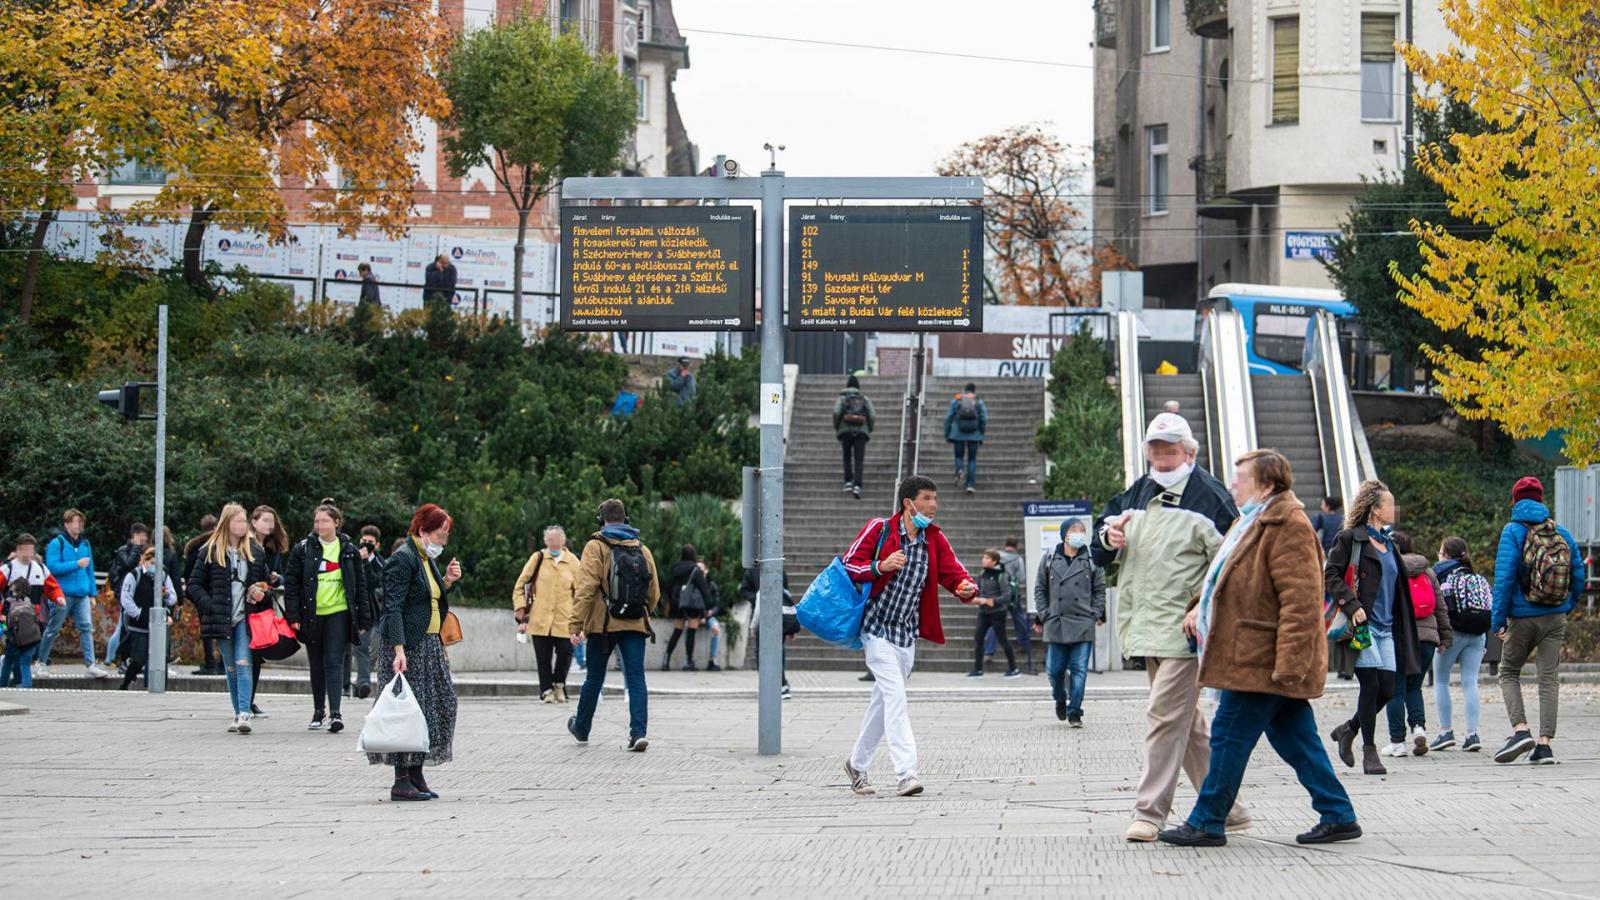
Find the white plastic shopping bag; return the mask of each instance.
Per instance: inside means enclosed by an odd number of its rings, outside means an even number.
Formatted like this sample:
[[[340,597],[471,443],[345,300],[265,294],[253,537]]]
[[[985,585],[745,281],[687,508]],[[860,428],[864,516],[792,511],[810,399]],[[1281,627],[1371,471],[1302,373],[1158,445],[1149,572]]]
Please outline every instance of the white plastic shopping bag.
[[[388,753],[425,753],[430,749],[428,727],[415,695],[402,674],[397,676],[380,692],[366,718],[357,745],[358,751]]]

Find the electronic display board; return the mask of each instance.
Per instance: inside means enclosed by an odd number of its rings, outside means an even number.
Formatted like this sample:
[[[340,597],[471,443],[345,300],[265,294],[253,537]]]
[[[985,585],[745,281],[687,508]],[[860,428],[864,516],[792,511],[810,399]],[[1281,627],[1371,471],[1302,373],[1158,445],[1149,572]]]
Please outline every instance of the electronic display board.
[[[982,208],[971,206],[810,206],[790,208],[788,216],[789,288],[789,327],[794,330],[927,331],[981,331],[983,234]]]
[[[749,330],[755,327],[755,209],[741,206],[663,207],[613,206],[562,206],[560,218],[561,328],[579,331],[646,331]]]

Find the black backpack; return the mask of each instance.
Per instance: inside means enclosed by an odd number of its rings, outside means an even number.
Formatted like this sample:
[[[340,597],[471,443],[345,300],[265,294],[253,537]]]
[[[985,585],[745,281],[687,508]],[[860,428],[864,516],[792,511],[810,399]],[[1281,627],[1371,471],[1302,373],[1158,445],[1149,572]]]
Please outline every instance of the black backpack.
[[[653,578],[641,545],[610,544],[611,552],[609,575],[604,593],[608,618],[632,620],[645,618],[648,614],[648,595]]]
[[[16,649],[23,650],[36,645],[42,641],[42,630],[37,610],[27,593],[7,591],[0,599],[5,600],[6,612],[7,641]]]
[[[969,433],[978,431],[980,419],[978,409],[977,400],[975,396],[968,394],[959,398],[957,405],[957,424],[960,432]]]
[[[841,421],[846,424],[854,426],[866,425],[867,421],[867,402],[864,396],[859,393],[852,393],[845,396],[842,405]]]

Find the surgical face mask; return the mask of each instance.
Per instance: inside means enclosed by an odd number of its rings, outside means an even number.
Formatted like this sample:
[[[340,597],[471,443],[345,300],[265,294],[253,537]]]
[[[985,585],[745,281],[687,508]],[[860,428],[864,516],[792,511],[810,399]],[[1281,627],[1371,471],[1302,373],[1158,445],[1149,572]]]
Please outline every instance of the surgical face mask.
[[[1071,532],[1066,537],[1066,543],[1071,547],[1075,549],[1082,549],[1087,546],[1088,542],[1087,534],[1080,532]]]
[[[933,522],[932,518],[924,515],[919,512],[913,511],[912,518],[913,524],[919,529],[925,529]]]
[[[424,544],[424,549],[427,555],[431,559],[437,559],[443,552],[444,547],[430,542]]]
[[[1163,472],[1153,468],[1149,472],[1149,477],[1164,489],[1169,489],[1187,479],[1193,472],[1194,466],[1192,462],[1187,462],[1172,471]]]
[[[550,557],[554,559],[559,559],[562,554],[563,550],[560,548],[549,550]]]

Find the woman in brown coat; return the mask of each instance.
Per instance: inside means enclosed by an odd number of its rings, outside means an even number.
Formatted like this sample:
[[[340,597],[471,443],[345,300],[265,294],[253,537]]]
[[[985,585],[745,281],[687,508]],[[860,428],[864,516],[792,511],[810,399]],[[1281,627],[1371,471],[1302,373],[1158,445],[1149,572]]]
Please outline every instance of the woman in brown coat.
[[[1279,756],[1293,768],[1320,816],[1320,824],[1296,838],[1300,844],[1316,844],[1355,839],[1362,833],[1347,793],[1339,782],[1321,740],[1309,700],[1321,696],[1326,675],[1326,644],[1322,618],[1321,546],[1300,502],[1290,491],[1293,481],[1289,460],[1273,450],[1255,450],[1237,459],[1231,489],[1241,513],[1229,531],[1183,624],[1200,653],[1199,681],[1222,695],[1211,729],[1210,767],[1188,822],[1160,833],[1161,841],[1186,846],[1219,846],[1226,843],[1225,820],[1236,799],[1249,758],[1263,732]]]
[[[579,562],[577,556],[566,549],[566,535],[561,526],[553,525],[544,530],[545,548],[535,552],[523,567],[512,592],[514,615],[519,627],[534,645],[541,700],[546,703],[567,703],[566,682],[573,648],[568,630],[574,601]]]

